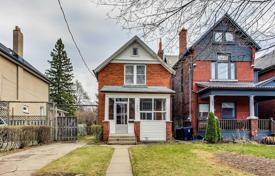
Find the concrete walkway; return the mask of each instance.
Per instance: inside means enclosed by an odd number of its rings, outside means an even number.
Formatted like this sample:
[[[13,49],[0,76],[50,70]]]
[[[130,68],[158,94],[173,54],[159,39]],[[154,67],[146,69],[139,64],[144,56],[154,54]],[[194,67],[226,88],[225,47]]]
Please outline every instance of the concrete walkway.
[[[129,155],[128,150],[129,146],[127,145],[114,145],[115,150],[111,160],[111,162],[107,170],[106,176],[132,176],[132,170]]]
[[[73,150],[82,146],[86,144],[84,143],[56,143],[52,144],[35,147],[19,152],[4,156],[0,157],[0,176],[29,176],[38,169],[39,169],[46,165],[52,161],[61,157]]]

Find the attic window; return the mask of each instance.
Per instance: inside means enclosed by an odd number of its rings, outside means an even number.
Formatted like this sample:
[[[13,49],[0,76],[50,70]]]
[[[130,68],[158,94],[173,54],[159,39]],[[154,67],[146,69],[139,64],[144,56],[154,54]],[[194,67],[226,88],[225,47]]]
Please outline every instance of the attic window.
[[[214,34],[214,38],[215,42],[222,42],[223,37],[223,33],[221,32],[215,32]]]
[[[228,42],[233,42],[234,41],[234,37],[232,33],[230,32],[226,32],[225,35],[225,40]]]
[[[138,54],[138,48],[133,48],[132,53],[132,55],[137,56]]]

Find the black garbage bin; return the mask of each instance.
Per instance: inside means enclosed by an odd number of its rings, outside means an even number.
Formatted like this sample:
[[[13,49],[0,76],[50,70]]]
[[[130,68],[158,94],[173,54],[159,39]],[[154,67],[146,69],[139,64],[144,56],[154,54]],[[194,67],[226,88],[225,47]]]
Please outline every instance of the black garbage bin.
[[[192,137],[193,131],[192,127],[183,127],[183,139],[186,140],[192,140]]]
[[[182,127],[178,128],[176,128],[176,133],[175,138],[178,140],[183,140],[184,138],[184,132]]]

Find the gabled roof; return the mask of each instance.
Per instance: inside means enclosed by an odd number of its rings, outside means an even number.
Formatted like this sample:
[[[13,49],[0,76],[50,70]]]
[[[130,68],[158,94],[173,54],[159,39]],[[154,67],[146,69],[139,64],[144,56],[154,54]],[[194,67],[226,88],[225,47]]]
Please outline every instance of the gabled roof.
[[[115,58],[124,51],[132,44],[135,42],[136,42],[142,46],[145,51],[147,51],[151,56],[159,61],[162,66],[168,70],[171,74],[175,74],[175,71],[159,57],[152,49],[141,40],[138,36],[135,36],[131,39],[120,48],[113,54],[107,59],[102,62],[98,67],[93,70],[96,76],[99,71],[100,71]]]
[[[247,37],[247,40],[251,42],[256,47],[256,51],[260,50],[261,48],[251,37],[250,35],[249,35],[231,18],[229,14],[226,13],[226,14],[222,17],[210,28],[191,46],[180,56],[180,58],[185,56],[198,44],[215,28],[220,24],[220,22],[226,18],[227,19],[231,22],[232,25],[238,29],[239,29],[239,31]]]
[[[271,69],[275,68],[275,50],[273,50],[273,51],[261,57],[256,59],[255,62],[255,69],[259,69],[263,71],[260,72],[264,72]]]
[[[16,64],[21,66],[31,73],[35,75],[35,76],[48,83],[50,83],[50,80],[42,73],[33,66],[28,62],[24,59],[18,55],[12,50],[8,48],[1,43],[0,44],[0,54],[4,55],[6,59],[8,59],[12,62]]]

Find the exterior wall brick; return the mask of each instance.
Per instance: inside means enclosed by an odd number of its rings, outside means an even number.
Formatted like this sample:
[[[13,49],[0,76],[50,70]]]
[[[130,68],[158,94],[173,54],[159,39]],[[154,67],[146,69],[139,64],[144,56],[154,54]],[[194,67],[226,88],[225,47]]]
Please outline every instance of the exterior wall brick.
[[[134,124],[134,131],[136,139],[136,142],[140,142],[140,122],[139,121],[135,121]]]
[[[250,127],[251,125],[250,134],[252,139],[253,139],[257,136],[258,128],[258,119],[252,119],[248,120],[250,121]]]
[[[247,82],[253,82],[254,80],[254,71],[252,67],[251,66],[251,62],[236,62],[236,77],[238,81]]]
[[[275,77],[275,69],[271,70],[262,74],[260,74],[259,79],[259,81],[263,81],[272,77]]]
[[[106,121],[102,122],[103,126],[102,124],[103,128],[103,141],[106,142],[108,141],[109,136],[109,132],[110,128],[109,125],[109,121]]]
[[[245,119],[250,116],[249,103],[249,97],[215,97],[215,114],[218,118],[222,118],[221,111],[221,106],[222,102],[233,102],[235,103],[236,113],[236,118],[239,119]]]
[[[168,141],[172,139],[173,132],[172,131],[172,122],[166,122],[166,141]]]

